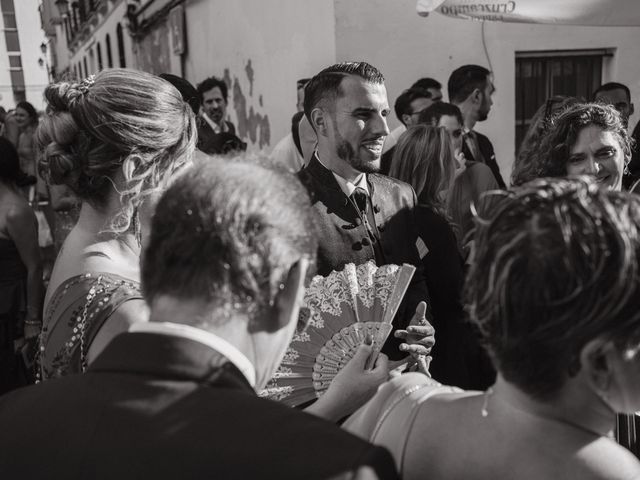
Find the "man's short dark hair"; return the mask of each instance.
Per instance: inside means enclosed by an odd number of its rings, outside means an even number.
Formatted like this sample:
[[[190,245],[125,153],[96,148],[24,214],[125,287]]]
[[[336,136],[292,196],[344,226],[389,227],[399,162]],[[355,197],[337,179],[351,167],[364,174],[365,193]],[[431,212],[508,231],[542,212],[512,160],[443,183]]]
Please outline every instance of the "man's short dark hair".
[[[461,103],[466,100],[471,93],[476,89],[484,90],[490,71],[482,66],[474,65],[464,65],[453,71],[448,81],[448,94],[450,102],[455,103]]]
[[[621,89],[626,92],[627,99],[630,104],[631,102],[631,96],[630,89],[625,85],[620,83],[614,82],[609,82],[604,84],[599,87],[593,92],[592,98],[595,102],[596,97],[599,93]]]
[[[323,100],[334,100],[343,94],[339,85],[345,77],[351,75],[357,76],[372,84],[384,84],[384,78],[381,72],[371,65],[365,62],[343,62],[331,66],[324,69],[312,78],[305,86],[304,109],[305,115],[313,126],[310,115],[314,108]]]
[[[403,115],[415,113],[411,111],[411,103],[415,100],[421,98],[431,99],[432,97],[431,93],[424,89],[418,88],[411,88],[406,90],[399,95],[394,105],[394,109],[397,119],[406,125],[403,119]]]
[[[219,88],[224,99],[227,104],[228,102],[228,89],[226,84],[223,80],[213,76],[206,79],[197,85],[197,89],[201,102],[205,101],[203,100],[204,93],[209,91],[217,87]]]
[[[161,73],[159,76],[173,85],[180,93],[183,99],[191,108],[196,115],[199,113],[201,102],[201,96],[194,86],[190,82],[183,78],[169,73]]]
[[[306,85],[310,80],[310,78],[305,78],[297,80],[297,89],[300,89],[305,87]]]
[[[150,240],[142,261],[142,284],[145,297],[150,304],[161,294],[179,299],[202,301],[216,309],[223,318],[234,313],[245,314],[258,320],[271,306],[291,267],[303,257],[315,260],[317,244],[313,213],[308,194],[295,175],[275,168],[260,159],[241,155],[234,158],[212,158],[194,167],[176,180],[160,199],[152,220]]]
[[[426,90],[431,89],[436,89],[440,90],[442,88],[442,84],[433,78],[426,77],[418,80],[411,86],[411,89],[418,88]]]
[[[427,124],[433,126],[438,126],[439,123],[442,116],[455,116],[462,126],[464,124],[462,115],[460,110],[457,106],[450,103],[442,102],[435,102],[420,114],[418,122],[422,124]]]

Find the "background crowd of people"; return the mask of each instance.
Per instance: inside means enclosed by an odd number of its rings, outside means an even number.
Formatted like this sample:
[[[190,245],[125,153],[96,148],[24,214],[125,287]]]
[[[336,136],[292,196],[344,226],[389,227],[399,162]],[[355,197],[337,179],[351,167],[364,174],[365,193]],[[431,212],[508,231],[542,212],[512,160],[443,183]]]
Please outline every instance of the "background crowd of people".
[[[637,148],[627,125],[633,110],[628,88],[618,83],[602,85],[589,100],[554,96],[541,106],[517,154],[508,190],[490,140],[473,128],[490,114],[495,86],[491,71],[478,65],[464,65],[450,73],[445,103],[440,82],[425,77],[397,96],[393,111],[403,125],[391,133],[387,120],[392,111],[381,71],[365,62],[343,62],[298,82],[298,107],[289,134],[267,155],[251,154],[227,117],[228,85],[213,76],[194,86],[181,77],[110,68],[83,80],[59,82],[46,87],[47,110],[39,121],[36,110],[25,101],[3,116],[0,158],[0,394],[36,382],[0,398],[0,470],[33,478],[63,475],[74,464],[79,478],[199,477],[213,474],[225,478],[359,478],[509,478],[555,478],[639,478],[635,411],[640,410],[638,345],[640,341],[640,201],[635,194]],[[369,261],[378,265],[411,263],[417,269],[393,323],[393,333],[373,362],[374,346],[364,343],[322,397],[295,410],[257,396],[275,372],[299,323],[299,305],[307,278]],[[29,461],[25,445],[57,442]],[[389,371],[400,365],[411,371],[389,381]],[[43,259],[54,252],[55,264],[43,270]],[[105,457],[104,451],[118,452],[118,461]],[[52,239],[41,238],[45,224]]]

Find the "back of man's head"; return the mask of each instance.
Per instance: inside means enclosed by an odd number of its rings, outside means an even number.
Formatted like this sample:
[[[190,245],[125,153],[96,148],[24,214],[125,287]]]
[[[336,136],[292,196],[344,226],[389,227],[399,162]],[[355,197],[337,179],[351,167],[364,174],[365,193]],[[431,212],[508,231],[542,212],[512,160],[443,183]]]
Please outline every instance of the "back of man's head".
[[[241,156],[236,158],[213,158],[194,167],[176,180],[159,201],[152,222],[150,238],[142,263],[142,288],[153,313],[154,301],[161,297],[207,305],[211,321],[222,324],[234,316],[243,316],[256,322],[269,318],[269,310],[293,266],[304,257],[315,260],[317,244],[310,202],[306,191],[294,175],[273,168],[259,160]]]
[[[312,78],[305,86],[304,105],[305,116],[311,121],[311,113],[322,101],[333,101],[342,95],[341,87],[341,83],[344,78],[350,75],[359,77],[369,83],[378,84],[384,84],[384,78],[382,73],[373,66],[365,62],[343,62],[331,66],[324,69]]]
[[[412,110],[412,103],[414,100],[422,98],[431,100],[431,95],[427,90],[419,88],[411,88],[404,91],[396,100],[394,106],[394,110],[397,118],[405,125],[407,124],[403,117],[406,115],[410,115],[414,113]]]
[[[452,116],[458,119],[459,123],[463,125],[463,120],[461,112],[457,106],[450,103],[442,102],[436,102],[424,110],[419,117],[418,123],[423,124],[427,124],[433,126],[438,126],[440,119],[444,116]]]
[[[453,71],[448,80],[448,94],[450,103],[459,104],[464,102],[475,89],[484,90],[490,71],[482,66],[474,65],[464,65]]]
[[[182,95],[184,101],[188,104],[196,115],[198,114],[201,106],[200,94],[192,84],[184,78],[168,73],[163,73],[158,76],[171,83]]]
[[[416,81],[410,88],[414,89],[415,88],[419,88],[424,90],[433,89],[439,89],[443,88],[440,82],[432,78],[428,77],[424,77]]]
[[[628,102],[631,102],[631,96],[629,87],[623,84],[616,82],[609,82],[604,84],[599,87],[593,92],[592,99],[593,101],[597,101],[599,96],[604,93],[616,90],[622,90],[625,92]]]

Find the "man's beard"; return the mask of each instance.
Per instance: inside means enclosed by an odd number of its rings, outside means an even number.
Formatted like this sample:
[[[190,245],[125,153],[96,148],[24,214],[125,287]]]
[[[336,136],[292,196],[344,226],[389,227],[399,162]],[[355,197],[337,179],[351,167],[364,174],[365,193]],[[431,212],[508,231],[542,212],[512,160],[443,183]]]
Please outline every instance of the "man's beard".
[[[207,114],[211,120],[218,124],[220,124],[223,119],[223,112],[220,110],[216,109]]]
[[[376,173],[380,171],[380,158],[376,161],[367,162],[358,157],[352,145],[342,138],[342,136],[336,131],[336,136],[338,143],[336,150],[336,153],[339,158],[345,161],[356,170],[365,173]]]

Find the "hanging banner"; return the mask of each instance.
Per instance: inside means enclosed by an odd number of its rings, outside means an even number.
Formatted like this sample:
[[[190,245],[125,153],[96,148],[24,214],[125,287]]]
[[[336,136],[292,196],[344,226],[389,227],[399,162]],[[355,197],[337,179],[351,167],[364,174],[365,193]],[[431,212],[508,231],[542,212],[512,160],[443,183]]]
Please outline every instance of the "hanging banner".
[[[635,0],[417,0],[417,13],[425,17],[434,12],[453,18],[461,19],[499,21],[506,22],[594,26],[640,26],[640,0]]]

